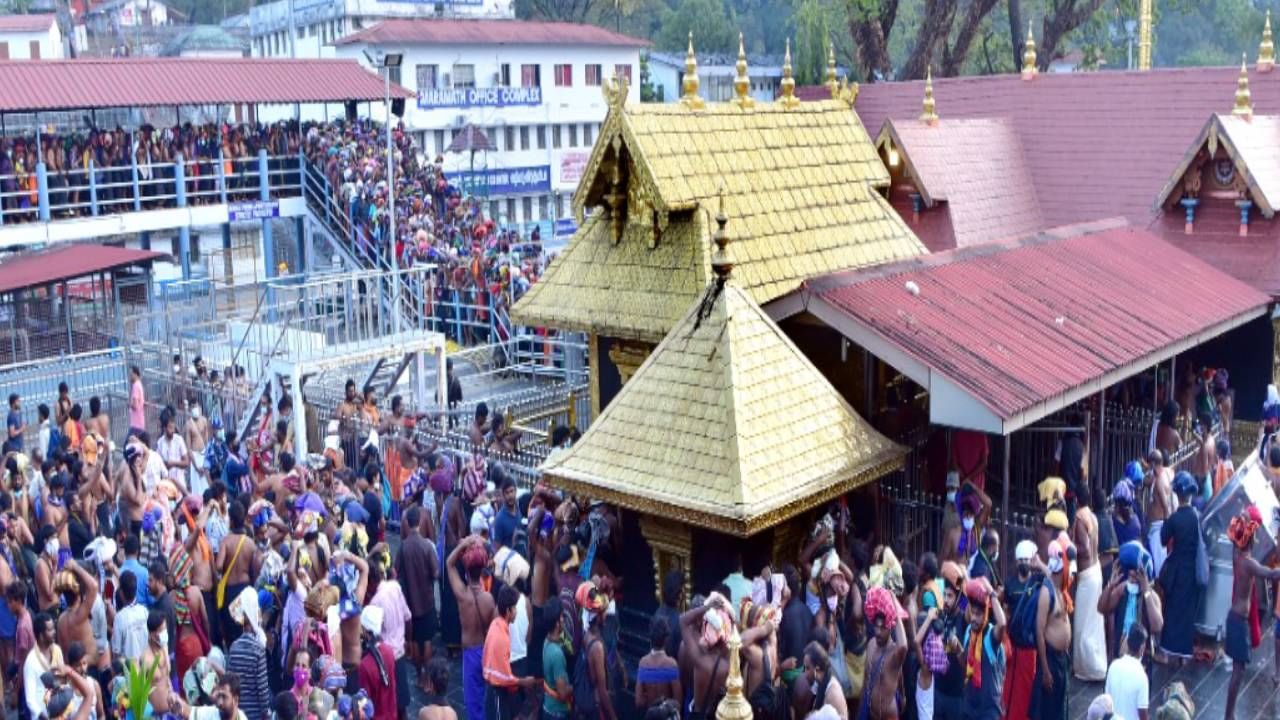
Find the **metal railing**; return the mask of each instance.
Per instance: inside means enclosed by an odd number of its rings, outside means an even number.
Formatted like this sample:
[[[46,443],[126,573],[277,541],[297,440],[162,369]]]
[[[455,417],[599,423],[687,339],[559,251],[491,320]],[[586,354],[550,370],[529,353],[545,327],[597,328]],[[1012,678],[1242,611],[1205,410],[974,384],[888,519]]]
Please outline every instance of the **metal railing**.
[[[0,176],[0,225],[75,217],[89,217],[146,210],[206,204],[262,200],[264,187],[271,198],[297,196],[302,193],[304,162],[301,155],[272,156],[261,150],[257,156],[184,158],[180,155],[172,162],[139,162],[131,152],[128,162],[99,167],[91,159],[84,168],[50,169],[42,162],[28,170]]]

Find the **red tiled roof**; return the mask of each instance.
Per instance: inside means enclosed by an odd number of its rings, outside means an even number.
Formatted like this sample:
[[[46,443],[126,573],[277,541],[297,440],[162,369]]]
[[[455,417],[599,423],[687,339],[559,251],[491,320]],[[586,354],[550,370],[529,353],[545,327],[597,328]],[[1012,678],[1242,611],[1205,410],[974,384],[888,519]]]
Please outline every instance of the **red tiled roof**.
[[[831,324],[852,323],[841,331],[881,357],[896,356],[905,364],[918,364],[923,376],[913,378],[932,392],[935,406],[954,398],[968,398],[969,414],[991,419],[985,428],[977,419],[975,429],[1007,433],[1153,364],[1165,355],[1199,343],[1266,312],[1267,296],[1146,231],[1103,223],[1090,227],[1064,228],[1026,240],[992,244],[930,255],[865,272],[839,273],[807,281],[804,291],[808,309]],[[963,413],[945,423],[965,427]]]
[[[880,147],[891,138],[926,205],[931,206],[942,200],[947,205],[936,212],[948,212],[951,220],[947,238],[923,237],[932,230],[944,231],[949,228],[944,224],[912,226],[928,247],[964,247],[994,240],[1026,236],[1046,227],[1036,198],[1031,174],[1024,159],[1020,141],[1010,122],[1001,118],[943,119],[932,125],[915,119],[887,121],[876,141]]]
[[[282,104],[384,99],[384,81],[352,60],[309,60],[181,58],[131,58],[127,59],[91,59],[30,62],[16,61],[0,62],[0,112],[98,108],[228,104],[239,103]],[[398,85],[391,86],[392,97],[413,98],[413,94]]]
[[[1185,214],[1181,208],[1174,208],[1153,221],[1149,229],[1171,244],[1202,259],[1216,268],[1246,283],[1274,298],[1280,298],[1280,220],[1259,219],[1257,211],[1252,212],[1248,237],[1239,236],[1240,212],[1230,200],[1219,200],[1202,196],[1200,205],[1196,210],[1193,235],[1186,235],[1184,229]]]
[[[1121,216],[1136,224],[1146,225],[1153,215],[1156,194],[1162,188],[1211,113],[1231,111],[1239,67],[1160,69],[1144,72],[1116,72],[1042,73],[1033,81],[1024,81],[1017,75],[933,78],[937,112],[943,118],[1001,117],[1010,119],[1019,137],[1047,227]],[[862,83],[854,108],[867,128],[879,128],[886,118],[913,119],[920,115],[923,82]],[[1250,73],[1251,94],[1257,113],[1280,112],[1280,72]],[[825,88],[803,88],[800,97],[829,97]]]
[[[381,44],[428,44],[451,45],[474,44],[524,45],[582,45],[644,47],[649,45],[648,41],[624,35],[594,25],[571,23],[516,20],[460,19],[390,19],[337,40],[335,45],[345,45],[358,43]]]
[[[83,244],[65,246],[51,250],[17,257],[11,260],[0,262],[0,294],[75,278],[90,274],[142,263],[149,263],[156,258],[164,257],[164,253],[100,245]]]
[[[11,14],[9,15],[0,15],[0,32],[7,33],[34,33],[47,31],[56,21],[56,16],[52,14],[33,14],[19,15]]]

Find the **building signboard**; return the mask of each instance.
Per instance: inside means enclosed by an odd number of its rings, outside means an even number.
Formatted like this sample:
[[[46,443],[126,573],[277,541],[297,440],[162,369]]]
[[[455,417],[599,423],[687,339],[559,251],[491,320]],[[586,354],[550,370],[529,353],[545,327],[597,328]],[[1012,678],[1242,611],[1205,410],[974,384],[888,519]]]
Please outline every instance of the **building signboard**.
[[[462,187],[470,189],[474,193],[503,196],[550,192],[550,166],[532,166],[534,167],[494,168],[481,171],[453,173],[455,182]]]
[[[280,216],[280,206],[278,201],[255,201],[230,203],[228,207],[229,222],[235,222],[275,218]]]
[[[533,87],[431,88],[420,89],[418,97],[418,108],[425,110],[448,108],[469,108],[488,107],[497,108],[513,106],[536,106],[542,104],[541,87]]]

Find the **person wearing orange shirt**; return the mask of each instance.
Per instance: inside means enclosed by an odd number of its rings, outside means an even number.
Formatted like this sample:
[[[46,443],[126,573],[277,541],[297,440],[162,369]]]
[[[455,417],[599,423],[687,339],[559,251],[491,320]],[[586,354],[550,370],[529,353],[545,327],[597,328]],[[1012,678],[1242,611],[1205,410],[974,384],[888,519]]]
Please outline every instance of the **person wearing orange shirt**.
[[[485,683],[484,705],[486,718],[496,720],[512,720],[520,708],[520,693],[521,689],[537,687],[538,679],[534,677],[516,677],[511,666],[511,626],[515,619],[519,593],[509,585],[503,585],[497,596],[497,613],[487,632],[483,650],[483,675]]]

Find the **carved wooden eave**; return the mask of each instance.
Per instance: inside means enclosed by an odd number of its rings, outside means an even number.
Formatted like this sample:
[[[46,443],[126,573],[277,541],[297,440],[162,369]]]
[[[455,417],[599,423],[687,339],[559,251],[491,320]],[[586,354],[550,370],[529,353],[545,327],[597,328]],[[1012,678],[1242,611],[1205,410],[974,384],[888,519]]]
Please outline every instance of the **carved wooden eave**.
[[[1232,138],[1231,130],[1223,123],[1223,116],[1215,114],[1211,117],[1166,182],[1155,201],[1155,209],[1167,211],[1173,209],[1183,197],[1194,197],[1199,189],[1199,175],[1206,163],[1212,163],[1220,148],[1232,162],[1235,168],[1235,178],[1232,186],[1242,197],[1247,196],[1262,215],[1267,218],[1274,217],[1276,210],[1260,186],[1255,176],[1250,170],[1245,156]]]

